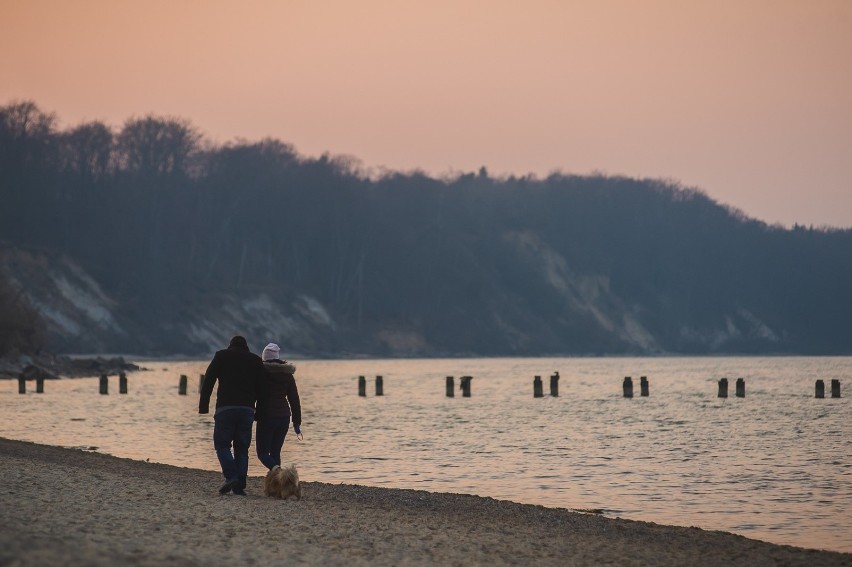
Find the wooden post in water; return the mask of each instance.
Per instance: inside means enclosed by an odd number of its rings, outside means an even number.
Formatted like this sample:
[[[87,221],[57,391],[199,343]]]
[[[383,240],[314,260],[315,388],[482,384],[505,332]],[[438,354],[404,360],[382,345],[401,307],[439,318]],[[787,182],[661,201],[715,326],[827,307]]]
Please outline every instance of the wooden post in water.
[[[540,376],[535,376],[533,385],[534,387],[534,398],[538,398],[543,397],[543,386],[542,381]]]
[[[823,379],[817,379],[815,385],[815,398],[825,398],[825,385]]]
[[[632,377],[628,376],[624,378],[623,385],[623,397],[628,398],[633,398],[633,388]]]
[[[125,372],[121,372],[119,376],[119,394],[128,394],[128,384],[127,377]]]
[[[40,376],[36,378],[36,393],[44,393],[44,380],[45,380],[43,376]]]
[[[446,376],[446,397],[454,397],[454,376]]]
[[[358,383],[358,395],[362,397],[366,397],[366,380],[364,376],[359,376]]]
[[[558,384],[560,376],[557,370],[550,378],[550,394],[554,397],[558,397]]]
[[[99,382],[99,393],[102,395],[108,395],[108,376],[105,374],[101,374]]]
[[[383,378],[381,375],[377,375],[375,379],[375,390],[376,396],[383,396]]]
[[[187,393],[188,379],[186,375],[180,375],[179,384],[179,395],[187,395]]]
[[[203,385],[205,378],[205,374],[201,373],[200,376],[198,386],[198,392],[200,393],[203,387]]]
[[[18,390],[19,394],[25,394],[26,392],[26,379],[24,375],[23,374],[19,374],[18,379]]]
[[[727,378],[721,378],[718,382],[718,393],[717,397],[722,398],[728,398],[728,382]]]
[[[736,382],[736,397],[743,398],[745,397],[745,383],[743,378],[738,378]]]
[[[831,379],[831,398],[841,398],[841,387],[839,379]]]
[[[472,376],[461,376],[460,379],[460,387],[462,391],[462,397],[471,397],[471,386]]]
[[[649,397],[649,384],[648,380],[646,376],[640,376],[640,395],[643,397]]]

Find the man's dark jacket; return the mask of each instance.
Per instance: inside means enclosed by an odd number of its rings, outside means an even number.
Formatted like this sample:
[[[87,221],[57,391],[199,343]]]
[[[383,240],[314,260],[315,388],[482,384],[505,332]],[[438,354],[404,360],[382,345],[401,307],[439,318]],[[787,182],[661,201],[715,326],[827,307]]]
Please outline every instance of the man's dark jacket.
[[[265,371],[260,357],[250,352],[247,346],[231,344],[228,348],[217,352],[207,369],[201,390],[199,405],[199,413],[208,413],[210,397],[215,383],[218,379],[216,408],[231,406],[243,406],[253,408],[262,388],[265,377]]]

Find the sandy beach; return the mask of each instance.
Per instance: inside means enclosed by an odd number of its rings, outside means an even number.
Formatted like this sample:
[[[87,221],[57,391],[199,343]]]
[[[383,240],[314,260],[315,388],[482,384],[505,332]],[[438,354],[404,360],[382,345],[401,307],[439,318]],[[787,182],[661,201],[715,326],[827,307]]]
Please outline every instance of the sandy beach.
[[[607,518],[596,515],[464,495],[304,482],[304,499],[283,501],[262,497],[260,478],[250,478],[247,497],[217,494],[222,475],[212,472],[122,459],[81,450],[46,446],[0,438],[0,476],[5,480],[0,495],[0,565],[300,565],[511,564],[562,565],[852,565],[852,555],[776,545],[722,532]]]

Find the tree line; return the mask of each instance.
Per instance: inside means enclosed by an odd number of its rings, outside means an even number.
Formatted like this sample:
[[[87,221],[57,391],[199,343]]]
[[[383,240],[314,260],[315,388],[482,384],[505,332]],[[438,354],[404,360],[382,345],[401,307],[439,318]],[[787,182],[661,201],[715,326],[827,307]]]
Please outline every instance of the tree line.
[[[130,118],[118,130],[96,121],[60,130],[56,116],[28,101],[0,106],[0,238],[8,244],[62,252],[76,259],[112,294],[120,298],[143,328],[204,308],[204,298],[218,294],[247,294],[262,290],[289,296],[306,294],[319,299],[339,323],[331,342],[340,341],[382,355],[374,337],[386,329],[408,330],[424,338],[434,353],[514,354],[634,352],[637,347],[611,326],[637,320],[663,352],[761,352],[848,353],[852,348],[852,299],[852,231],[827,228],[771,226],[717,203],[702,192],[670,182],[598,175],[490,176],[485,169],[441,179],[415,171],[368,175],[352,160],[326,155],[316,158],[300,156],[291,145],[272,139],[212,145],[186,119],[152,116]],[[723,341],[713,337],[732,328]]]

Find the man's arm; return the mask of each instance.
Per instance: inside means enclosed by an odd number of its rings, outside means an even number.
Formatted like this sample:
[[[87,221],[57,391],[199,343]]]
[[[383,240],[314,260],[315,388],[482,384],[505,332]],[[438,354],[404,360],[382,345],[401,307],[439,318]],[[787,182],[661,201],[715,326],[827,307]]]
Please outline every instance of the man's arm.
[[[209,413],[209,403],[216,380],[218,376],[219,360],[218,353],[214,357],[207,369],[201,388],[199,403],[199,414],[205,414]]]

